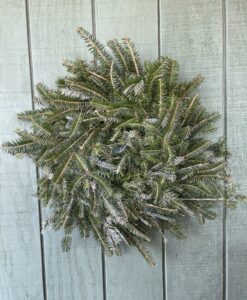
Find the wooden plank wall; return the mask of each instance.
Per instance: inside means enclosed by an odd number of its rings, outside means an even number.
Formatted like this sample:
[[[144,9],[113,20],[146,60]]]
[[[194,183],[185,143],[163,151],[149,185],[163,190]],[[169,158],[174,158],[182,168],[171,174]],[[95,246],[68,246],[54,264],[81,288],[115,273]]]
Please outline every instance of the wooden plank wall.
[[[41,258],[39,226],[39,216],[37,199],[33,195],[35,191],[36,172],[34,167],[29,160],[18,160],[8,155],[1,152],[0,157],[0,299],[35,299],[39,300],[43,299],[42,271]],[[26,10],[24,1],[4,0],[0,2],[0,66],[1,64],[0,73],[0,141],[1,143],[15,137],[13,131],[18,125],[16,118],[16,113],[23,110],[32,109],[32,104],[30,84],[30,77],[29,60],[27,39]]]
[[[200,89],[201,100],[208,109],[221,112],[222,116],[216,136],[225,135],[226,144],[232,155],[228,162],[236,179],[241,185],[241,192],[247,192],[246,178],[247,174],[247,90],[246,86],[247,70],[247,0],[34,0],[2,0],[0,4],[0,109],[0,142],[14,137],[13,130],[19,125],[15,116],[17,112],[34,107],[35,84],[41,81],[52,87],[57,76],[64,74],[65,70],[61,65],[62,60],[82,57],[91,60],[85,47],[74,31],[78,26],[82,26],[95,34],[98,39],[104,42],[111,38],[129,36],[135,42],[143,60],[154,59],[160,55],[168,55],[180,61],[181,79],[189,79],[201,72],[206,78]],[[40,225],[48,212],[42,209],[34,195],[38,173],[28,160],[17,160],[1,152],[0,169],[0,299],[7,300],[146,300],[247,300],[247,205],[241,205],[237,210],[229,211],[222,207],[218,208],[219,219],[201,226],[191,219],[184,223],[188,240],[178,241],[169,235],[165,245],[159,235],[154,235],[154,243],[150,248],[156,261],[156,267],[149,267],[134,249],[125,249],[122,257],[105,257],[99,245],[91,238],[85,241],[80,239],[78,232],[74,232],[72,250],[64,255],[60,248],[61,232],[46,231],[44,235],[40,235]]]

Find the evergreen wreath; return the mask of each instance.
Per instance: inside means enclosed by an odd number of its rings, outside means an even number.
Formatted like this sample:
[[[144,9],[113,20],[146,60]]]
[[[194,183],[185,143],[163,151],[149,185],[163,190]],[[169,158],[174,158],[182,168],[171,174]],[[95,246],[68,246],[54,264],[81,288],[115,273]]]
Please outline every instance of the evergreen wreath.
[[[171,232],[179,238],[183,237],[181,219],[186,216],[197,217],[200,222],[217,217],[213,209],[220,201],[233,208],[238,200],[244,199],[243,195],[238,194],[226,167],[226,153],[223,138],[215,142],[208,139],[208,135],[216,129],[215,124],[219,117],[217,113],[207,112],[200,102],[199,97],[195,92],[203,78],[199,75],[190,81],[178,82],[179,69],[177,61],[166,57],[162,57],[153,62],[142,63],[133,43],[127,37],[119,41],[115,39],[108,42],[110,52],[83,28],[79,28],[78,33],[94,56],[94,63],[88,63],[81,59],[65,62],[69,75],[57,80],[57,89],[49,89],[41,83],[37,85],[39,96],[36,100],[38,108],[18,114],[18,119],[30,123],[30,130],[16,130],[20,138],[13,142],[7,142],[3,146],[8,153],[15,155],[28,155],[43,172],[38,182],[38,198],[51,208],[51,214],[45,224],[50,225],[56,230],[63,228],[65,233],[62,243],[63,250],[68,251],[71,245],[71,232],[76,226],[84,239],[92,231],[103,247],[106,255],[121,254],[121,245],[135,246],[150,264],[155,263],[145,247],[145,243],[150,241],[150,229],[155,228],[163,235],[167,231]]]

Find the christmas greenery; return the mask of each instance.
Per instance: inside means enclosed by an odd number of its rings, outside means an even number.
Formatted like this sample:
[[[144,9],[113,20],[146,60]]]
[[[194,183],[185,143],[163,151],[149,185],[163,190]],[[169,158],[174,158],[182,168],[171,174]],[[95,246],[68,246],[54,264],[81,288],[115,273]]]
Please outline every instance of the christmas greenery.
[[[50,89],[42,84],[37,85],[39,96],[36,100],[39,108],[18,114],[18,118],[30,124],[30,130],[18,130],[19,139],[4,145],[6,151],[15,155],[24,154],[33,159],[34,163],[42,169],[42,175],[38,182],[38,197],[51,208],[52,213],[46,222],[55,229],[64,228],[65,234],[62,244],[63,250],[69,250],[71,242],[71,231],[78,226],[82,238],[87,237],[91,231],[102,245],[106,254],[121,254],[122,243],[136,247],[149,263],[153,264],[153,259],[145,248],[145,243],[151,240],[150,229],[155,228],[162,234],[168,230],[178,237],[183,237],[181,221],[182,217],[197,217],[200,222],[215,218],[214,206],[221,201],[231,207],[244,196],[238,194],[227,170],[225,160],[227,154],[224,148],[224,140],[213,142],[207,136],[216,129],[215,124],[219,117],[217,113],[207,112],[200,102],[196,89],[202,81],[202,77],[198,76],[191,81],[178,82],[178,62],[167,57],[162,57],[153,62],[142,63],[133,43],[127,37],[121,41],[113,40],[108,42],[108,50],[84,29],[79,28],[78,32],[94,56],[94,63],[90,64],[80,59],[70,62],[65,62],[69,75],[57,80],[57,89]]]

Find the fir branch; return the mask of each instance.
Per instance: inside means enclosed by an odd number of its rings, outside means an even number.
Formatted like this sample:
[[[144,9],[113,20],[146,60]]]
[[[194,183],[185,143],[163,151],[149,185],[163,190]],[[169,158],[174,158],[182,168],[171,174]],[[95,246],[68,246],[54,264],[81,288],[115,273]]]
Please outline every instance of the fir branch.
[[[132,61],[134,65],[137,76],[141,75],[140,74],[139,68],[138,65],[137,56],[134,46],[130,40],[129,38],[124,38],[123,40],[124,42],[127,46],[129,50],[131,57]]]
[[[110,47],[113,52],[115,56],[118,60],[118,62],[122,62],[121,63],[124,67],[125,68],[127,73],[130,73],[129,70],[127,62],[125,58],[125,52],[123,48],[119,42],[115,39],[108,42],[108,46]]]
[[[66,159],[68,160],[65,160],[63,164],[59,169],[54,175],[54,176],[53,180],[56,185],[62,177],[69,165],[69,164],[71,161],[74,155],[74,153],[73,153]]]
[[[78,33],[80,37],[82,37],[88,46],[91,52],[92,51],[96,56],[96,57],[110,65],[110,59],[109,55],[106,51],[104,46],[97,41],[90,33],[81,27],[80,26],[77,30]]]

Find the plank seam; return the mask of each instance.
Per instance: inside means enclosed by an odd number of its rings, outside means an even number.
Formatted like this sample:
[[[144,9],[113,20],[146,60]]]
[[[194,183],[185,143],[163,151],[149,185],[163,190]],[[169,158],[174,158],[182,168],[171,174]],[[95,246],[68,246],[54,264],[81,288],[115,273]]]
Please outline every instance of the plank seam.
[[[34,92],[33,61],[32,57],[31,38],[30,19],[29,0],[25,0],[26,22],[27,38],[28,54],[29,68],[30,86],[31,98],[32,110],[36,109],[35,108],[34,101]],[[47,300],[47,296],[46,277],[45,259],[44,242],[44,237],[42,233],[42,221],[43,219],[41,202],[38,198],[38,210],[39,222],[40,244],[41,262],[42,276],[43,296],[44,300]],[[39,171],[37,166],[36,169],[36,180],[40,179],[39,178]]]
[[[95,38],[96,36],[96,26],[95,11],[95,0],[91,0],[91,5],[92,21],[92,33]]]
[[[105,255],[103,247],[101,245],[101,255],[102,273],[102,282],[103,296],[103,300],[107,300],[106,285],[106,270],[105,259]],[[95,8],[95,0],[91,0],[91,6],[92,24],[92,34],[96,39],[96,25]],[[94,63],[96,66],[96,59],[94,54]]]
[[[157,23],[158,27],[158,56],[160,59],[161,55],[161,18],[160,13],[161,5],[160,0],[157,0],[157,21],[158,25]]]
[[[105,258],[105,254],[103,249],[101,246],[102,262],[102,275],[103,291],[103,300],[107,300],[106,287],[106,273]]]
[[[223,95],[222,99],[223,103],[223,118],[224,116],[223,126],[225,142],[225,149],[227,149],[227,53],[226,49],[227,37],[227,13],[226,0],[222,0],[222,52],[223,56],[222,63],[222,89]],[[228,300],[228,255],[227,248],[228,250],[227,231],[227,208],[224,203],[223,210],[223,248],[223,252],[222,256],[223,260],[223,300]],[[225,160],[227,164],[227,155],[225,155]]]
[[[167,257],[166,250],[166,242],[164,237],[162,237],[162,274],[163,290],[163,300],[167,300],[167,272],[166,255]],[[164,233],[164,228],[163,230],[163,235]]]
[[[162,247],[162,294],[163,300],[167,300],[167,274],[166,255],[166,242],[164,236],[161,237]],[[161,14],[160,16],[161,10],[161,4],[160,0],[157,0],[157,26],[158,44],[158,58],[162,57],[161,56]],[[162,230],[163,236],[164,234],[164,227]]]

